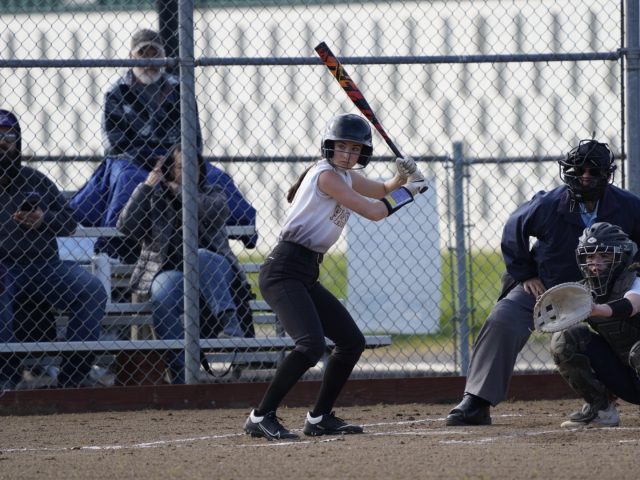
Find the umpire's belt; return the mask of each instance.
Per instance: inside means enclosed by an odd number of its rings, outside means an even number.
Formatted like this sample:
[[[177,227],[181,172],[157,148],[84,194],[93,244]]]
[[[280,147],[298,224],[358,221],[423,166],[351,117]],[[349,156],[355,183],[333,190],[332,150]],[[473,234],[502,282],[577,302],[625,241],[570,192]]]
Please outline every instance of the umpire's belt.
[[[313,251],[299,244],[293,242],[287,241],[281,241],[277,248],[286,253],[292,255],[298,256],[309,260],[313,262],[318,264],[318,265],[322,263],[324,256],[324,254]]]

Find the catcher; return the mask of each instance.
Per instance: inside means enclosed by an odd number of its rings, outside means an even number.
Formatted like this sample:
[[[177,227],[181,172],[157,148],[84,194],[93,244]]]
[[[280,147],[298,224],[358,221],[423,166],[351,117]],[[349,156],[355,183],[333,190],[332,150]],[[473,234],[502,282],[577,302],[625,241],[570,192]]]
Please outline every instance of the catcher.
[[[640,280],[637,276],[640,264],[632,263],[638,247],[620,227],[600,221],[585,229],[579,241],[576,251],[577,260],[585,283],[590,289],[595,299],[591,308],[591,314],[587,320],[553,334],[551,341],[551,352],[560,374],[586,402],[580,411],[572,413],[562,427],[611,427],[619,425],[619,416],[615,402],[615,397],[640,406]]]

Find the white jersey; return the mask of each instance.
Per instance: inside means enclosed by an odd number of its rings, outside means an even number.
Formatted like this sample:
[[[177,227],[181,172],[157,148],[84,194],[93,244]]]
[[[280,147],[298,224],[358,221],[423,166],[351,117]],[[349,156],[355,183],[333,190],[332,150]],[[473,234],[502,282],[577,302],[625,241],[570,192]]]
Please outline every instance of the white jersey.
[[[324,254],[339,238],[349,218],[351,211],[320,190],[318,186],[318,180],[320,173],[329,170],[335,171],[351,188],[352,180],[349,172],[331,165],[326,159],[322,159],[308,171],[299,188],[292,203],[280,235],[280,240],[295,242],[315,252]]]

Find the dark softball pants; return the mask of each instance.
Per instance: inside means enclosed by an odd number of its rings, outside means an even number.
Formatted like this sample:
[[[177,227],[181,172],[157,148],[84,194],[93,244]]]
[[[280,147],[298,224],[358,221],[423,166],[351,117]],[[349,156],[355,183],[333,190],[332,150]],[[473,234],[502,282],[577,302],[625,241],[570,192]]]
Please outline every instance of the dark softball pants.
[[[295,350],[303,354],[314,364],[321,359],[326,349],[325,336],[333,341],[336,346],[332,355],[348,363],[356,364],[365,346],[365,339],[352,317],[339,300],[318,282],[319,271],[322,255],[292,242],[280,242],[262,265],[259,277],[259,287],[265,299],[276,314],[288,335],[295,341]]]
[[[264,297],[278,317],[285,330],[295,342],[295,348],[281,363],[259,407],[262,413],[275,410],[286,394],[305,372],[321,359],[326,349],[325,336],[334,342],[335,347],[326,364],[321,388],[313,411],[314,415],[329,413],[334,403],[365,348],[365,339],[350,314],[337,298],[319,283],[319,268],[323,256],[292,242],[280,242],[262,265],[259,277],[259,287]]]
[[[590,332],[590,340],[582,353],[588,357],[592,368],[595,373],[597,378],[606,386],[609,392],[626,401],[633,404],[640,405],[640,379],[635,371],[629,365],[624,363],[602,336],[594,332]]]

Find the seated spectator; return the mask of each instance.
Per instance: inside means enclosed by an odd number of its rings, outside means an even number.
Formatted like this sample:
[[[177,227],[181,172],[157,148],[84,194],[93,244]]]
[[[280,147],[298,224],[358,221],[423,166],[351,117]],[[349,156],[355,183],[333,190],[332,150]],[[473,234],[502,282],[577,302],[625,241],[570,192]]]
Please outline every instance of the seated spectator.
[[[107,156],[88,181],[70,200],[69,205],[77,222],[86,227],[115,227],[119,215],[137,185],[145,180],[150,170],[133,162],[127,158],[111,157]],[[207,163],[206,167],[208,184],[220,186],[225,192],[229,209],[228,225],[256,225],[256,209],[246,201],[229,175],[217,168]],[[136,247],[125,240],[101,238],[96,245],[96,253],[105,253],[126,263],[133,263],[137,257]],[[256,248],[257,234],[252,236],[230,237],[242,240],[247,248]]]
[[[150,298],[153,308],[153,319],[156,333],[160,339],[177,339],[185,337],[181,316],[183,309],[183,243],[182,220],[182,150],[177,146],[161,158],[145,180],[138,185],[121,213],[117,223],[118,229],[129,238],[135,239],[141,244],[141,252],[132,275],[131,287],[138,296]],[[229,213],[223,188],[207,184],[204,158],[198,154],[198,174],[199,286],[202,302],[222,325],[225,336],[245,336],[239,322],[231,288],[234,278],[243,273],[229,246],[224,224]],[[174,383],[185,383],[183,353],[171,352],[167,359]]]
[[[0,264],[2,283],[0,294],[0,343],[16,342],[13,299],[25,295],[37,303],[41,302],[68,313],[69,317],[66,339],[70,341],[97,341],[100,333],[100,324],[105,312],[107,294],[98,279],[73,262],[60,261],[56,237],[69,235],[75,231],[77,225],[62,195],[51,180],[39,171],[21,165],[21,130],[18,120],[14,114],[6,110],[0,110],[0,193],[2,200],[0,207]],[[93,357],[91,353],[63,353],[63,360],[58,380],[61,387],[77,387],[91,384],[90,374]],[[0,360],[0,388],[12,390],[20,379],[17,356],[10,354]]]

